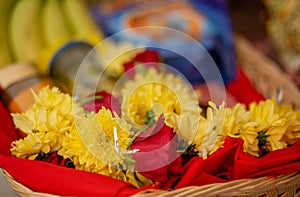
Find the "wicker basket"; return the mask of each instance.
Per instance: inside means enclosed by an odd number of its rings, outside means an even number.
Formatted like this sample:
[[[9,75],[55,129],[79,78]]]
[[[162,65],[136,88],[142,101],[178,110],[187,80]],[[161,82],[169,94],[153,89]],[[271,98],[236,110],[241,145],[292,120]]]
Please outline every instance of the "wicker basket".
[[[10,185],[14,191],[15,190],[20,196],[25,197],[58,197],[60,196],[50,194],[42,193],[33,191],[27,187],[16,181],[9,173],[4,170],[2,170],[2,173],[4,177]]]
[[[275,178],[264,177],[253,179],[243,179],[224,183],[220,183],[210,184],[202,186],[191,186],[171,191],[159,190],[151,189],[138,193],[133,196],[138,197],[151,197],[149,196],[157,197],[178,196],[176,197],[193,196],[249,196],[259,196],[276,197],[280,196],[285,197],[300,197],[300,173],[292,173],[294,174],[282,175]],[[11,186],[20,196],[25,197],[58,197],[57,195],[35,192],[28,188],[18,182],[3,169],[3,175],[7,181]]]
[[[174,196],[178,197],[191,196],[205,196],[209,197],[214,196],[222,197],[235,196],[256,196],[279,197],[277,196],[291,197],[300,196],[300,191],[296,190],[300,188],[300,173],[293,173],[295,174],[284,175],[274,178],[263,177],[255,179],[244,179],[223,183],[218,183],[201,186],[190,186],[175,190],[171,191],[153,190],[147,190],[134,195],[135,197],[144,196],[142,197],[157,196],[161,197]]]
[[[201,186],[190,186],[175,190],[169,191],[149,189],[134,195],[135,196],[206,196],[262,196],[275,197],[279,196],[286,197],[300,197],[300,172],[290,174],[282,175],[275,178],[268,177],[264,177],[253,179],[244,179],[222,183],[218,183]],[[283,90],[282,102],[295,105],[298,109],[300,106],[300,94],[299,90],[292,82],[287,75],[282,72],[277,66],[276,64],[256,50],[247,40],[240,36],[236,36],[236,45],[237,59],[242,68],[253,84],[264,96],[268,98],[278,96],[278,91]],[[3,169],[3,175],[11,186],[20,196],[29,197],[39,197],[43,196],[48,197],[57,197],[57,195],[35,192],[18,182]]]

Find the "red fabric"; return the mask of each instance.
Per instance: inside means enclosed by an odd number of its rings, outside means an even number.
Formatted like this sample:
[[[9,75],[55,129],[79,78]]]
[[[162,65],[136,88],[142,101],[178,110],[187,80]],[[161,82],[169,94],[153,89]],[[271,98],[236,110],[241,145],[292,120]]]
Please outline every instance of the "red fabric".
[[[0,140],[1,142],[0,154],[9,155],[10,155],[10,152],[11,142],[18,139],[20,137],[14,128],[14,123],[13,125],[12,119],[10,115],[5,108],[1,102],[0,103]]]
[[[243,103],[247,105],[252,102],[257,102],[261,101],[265,99],[264,96],[255,89],[247,77],[241,69],[238,69],[237,72],[237,78],[227,84],[226,88],[228,91],[238,102]]]
[[[235,157],[235,164],[233,172],[233,178],[237,179],[242,178],[253,178],[261,176],[274,176],[287,173],[291,173],[296,171],[300,171],[300,140],[297,143],[290,147],[283,149],[273,151],[264,156],[260,158],[252,157],[251,155],[244,153],[242,145],[240,145]]]
[[[164,120],[161,116],[156,124],[152,126],[149,130],[141,134],[134,142],[131,147],[133,149],[139,149],[140,151],[132,156],[137,162],[135,167],[138,172],[155,182],[165,182],[170,181],[176,179],[179,175],[181,168],[181,158],[177,151],[177,142],[178,144],[177,136],[173,131],[173,129],[169,127],[164,124]]]
[[[224,144],[224,147],[219,149],[205,160],[200,157],[195,157],[192,159],[184,166],[181,179],[175,187],[175,189],[191,185],[199,186],[217,182],[221,182],[245,178],[255,178],[263,176],[275,176],[300,171],[300,141],[290,147],[274,151],[269,153],[263,157],[257,158],[243,152],[243,140],[236,138],[227,137]]]
[[[140,191],[133,186],[127,183],[105,176],[94,173],[86,172],[69,168],[63,167],[40,161],[32,161],[25,159],[21,159],[8,156],[0,155],[0,166],[5,169],[19,182],[35,191],[65,196],[80,196],[84,197],[105,196],[128,196]]]
[[[239,145],[238,141],[232,141],[228,137],[224,144],[224,148],[221,148],[213,154],[206,159],[204,159],[201,157],[194,157],[184,166],[181,179],[175,188],[179,188],[191,185],[201,186],[202,185],[218,182],[223,182],[231,178],[231,172],[235,155],[234,154]]]

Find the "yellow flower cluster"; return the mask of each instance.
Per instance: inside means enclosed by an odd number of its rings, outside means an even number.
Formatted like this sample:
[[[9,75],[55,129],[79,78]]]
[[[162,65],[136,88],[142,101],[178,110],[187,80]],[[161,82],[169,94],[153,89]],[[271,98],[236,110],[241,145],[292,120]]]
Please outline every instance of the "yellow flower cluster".
[[[127,158],[123,155],[116,151],[114,144],[114,139],[113,132],[114,128],[117,128],[118,134],[119,152],[126,151],[131,134],[130,131],[130,126],[115,115],[116,118],[112,117],[111,111],[104,108],[102,108],[97,114],[91,113],[81,117],[76,118],[75,121],[77,126],[73,128],[70,133],[68,133],[62,145],[62,149],[59,150],[58,154],[71,159],[76,169],[93,172],[112,177],[116,179],[131,183],[137,187],[140,187],[146,184],[151,184],[151,181],[145,178],[141,174],[139,180],[136,180],[133,174],[134,168],[134,163],[131,158]]]
[[[127,182],[139,187],[152,182],[134,170],[135,162],[130,154],[126,154],[130,147],[131,143],[138,133],[148,128],[163,114],[165,123],[172,128],[178,134],[179,144],[179,149],[191,146],[201,157],[206,158],[222,146],[227,136],[239,138],[244,140],[243,151],[254,156],[262,156],[268,152],[286,147],[293,144],[300,139],[300,111],[293,110],[291,106],[281,104],[277,105],[274,99],[250,104],[248,110],[244,104],[238,104],[231,108],[225,107],[224,103],[218,106],[210,101],[204,118],[201,114],[201,109],[198,105],[197,98],[192,89],[185,81],[171,73],[159,72],[151,68],[144,73],[137,73],[134,79],[126,81],[122,90],[121,117],[107,109],[103,108],[96,113],[92,112],[88,113],[77,103],[73,101],[72,97],[59,91],[56,87],[52,88],[46,87],[41,90],[37,96],[34,92],[35,103],[26,112],[19,114],[12,114],[15,126],[28,135],[25,138],[12,142],[11,154],[19,158],[37,159],[53,152],[57,152],[61,156],[72,161],[76,169],[94,172]]]
[[[266,151],[271,151],[287,147],[287,145],[290,145],[296,142],[300,137],[300,111],[293,111],[292,107],[282,104],[277,106],[274,99],[272,100],[268,100],[264,102],[260,102],[260,104],[252,103],[249,110],[251,112],[251,116],[250,121],[256,123],[254,126],[254,131],[258,133],[259,142]]]
[[[28,135],[25,138],[12,142],[11,152],[14,156],[33,160],[40,156],[46,155],[56,151],[66,159],[70,159],[73,163],[76,169],[94,172],[127,182],[139,187],[152,182],[138,173],[134,172],[134,161],[130,155],[123,155],[122,152],[127,150],[132,134],[130,130],[131,126],[116,114],[112,115],[111,111],[103,108],[96,114],[92,112],[86,114],[83,109],[67,94],[62,93],[55,87],[51,89],[48,87],[44,87],[37,96],[34,92],[35,102],[31,108],[22,114],[12,114],[15,126]],[[114,128],[116,129],[118,137],[119,151],[116,150],[114,143]]]
[[[189,143],[196,130],[200,116],[201,109],[199,108],[197,98],[191,86],[181,78],[171,73],[163,72],[158,72],[155,68],[150,68],[144,73],[137,73],[133,79],[126,82],[122,91],[122,102],[121,107],[122,111],[122,115],[135,129],[140,130],[145,129],[150,122],[152,117],[156,121],[161,114],[164,114],[165,122],[168,126],[174,128],[174,131],[179,133],[179,139]]]
[[[192,144],[196,144],[195,149],[195,150],[199,152],[203,158],[206,158],[208,154],[209,154],[215,151],[222,145],[224,140],[226,136],[226,129],[227,118],[229,118],[225,115],[229,112],[228,111],[224,106],[224,104],[217,108],[215,104],[211,102],[209,102],[210,107],[207,110],[206,114],[206,118],[202,117],[200,120],[199,126],[196,134],[193,140]]]
[[[74,124],[74,116],[84,113],[77,103],[73,105],[73,100],[69,95],[61,93],[58,88],[55,87],[51,89],[44,87],[37,96],[34,92],[35,103],[25,112],[21,114],[12,114],[13,119],[15,126],[28,135],[24,138],[12,143],[11,151],[13,155],[24,158],[35,159],[40,153],[47,154],[59,150],[64,139],[65,133],[70,131]]]
[[[21,140],[15,141],[12,143],[12,147],[11,151],[14,156],[21,158],[28,158],[29,160],[33,160],[37,158],[39,155],[46,154],[57,151],[61,148],[62,143],[64,136],[55,132],[47,132],[43,131],[41,132],[37,131],[36,133],[30,134],[23,139]]]
[[[225,108],[223,104],[218,107],[212,103],[208,104],[211,106],[207,109],[207,118],[202,117],[200,121],[199,127],[192,144],[195,144],[195,150],[205,158],[214,152],[220,147],[222,146],[226,136],[237,137],[243,139],[244,143],[243,147],[244,151],[254,156],[260,156],[270,151],[284,148],[300,139],[300,110],[294,111],[291,106],[288,106],[283,104],[277,105],[273,98],[272,100],[268,100],[250,104],[248,111],[243,104],[238,104],[232,108]]]

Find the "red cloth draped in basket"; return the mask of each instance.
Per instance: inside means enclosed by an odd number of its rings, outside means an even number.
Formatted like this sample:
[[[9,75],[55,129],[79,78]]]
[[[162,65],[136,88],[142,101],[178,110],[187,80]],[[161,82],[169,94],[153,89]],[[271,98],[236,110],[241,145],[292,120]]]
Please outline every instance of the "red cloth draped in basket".
[[[185,165],[182,172],[182,176],[175,189],[191,185],[199,186],[215,182],[221,182],[238,179],[247,178],[255,178],[263,176],[268,176],[275,177],[278,175],[291,173],[300,171],[300,141],[288,148],[273,151],[262,157],[258,158],[252,156],[243,152],[243,141],[242,139],[227,137],[224,144],[224,147],[218,150],[206,159],[204,160],[200,157],[195,157],[190,160],[187,165]]]

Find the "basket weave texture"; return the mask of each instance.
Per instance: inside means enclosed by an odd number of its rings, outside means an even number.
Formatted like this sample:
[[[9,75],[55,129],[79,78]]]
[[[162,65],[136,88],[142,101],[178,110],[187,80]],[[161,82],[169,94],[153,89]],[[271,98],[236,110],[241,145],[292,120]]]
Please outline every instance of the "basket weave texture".
[[[201,186],[192,186],[186,187],[172,191],[151,190],[143,191],[133,196],[137,197],[141,196],[145,197],[156,196],[162,197],[173,196],[179,197],[190,196],[216,196],[220,197],[237,196],[262,196],[273,197],[282,196],[289,197],[300,196],[300,191],[296,190],[300,188],[300,176],[299,172],[294,174],[284,175],[274,178],[263,177],[255,179],[244,179],[223,183],[218,183]]]
[[[276,197],[280,196],[285,197],[300,197],[300,173],[292,173],[294,174],[283,175],[276,177],[264,177],[253,179],[244,179],[223,183],[218,183],[201,186],[191,186],[171,191],[159,190],[151,189],[138,193],[133,196],[137,197],[152,197],[150,196],[164,197],[177,196],[175,197],[194,196],[216,196],[220,197],[239,196],[259,196]],[[11,186],[20,196],[25,197],[58,197],[57,195],[35,192],[18,182],[3,169],[3,175],[7,181]]]
[[[27,187],[16,181],[9,173],[4,170],[2,170],[2,173],[7,182],[9,183],[13,190],[14,190],[22,197],[58,197],[60,196],[50,194],[37,192],[33,191]]]
[[[244,179],[232,181],[224,183],[217,183],[201,186],[190,186],[175,190],[170,191],[149,189],[133,195],[137,197],[142,196],[159,196],[163,197],[172,196],[249,196],[260,196],[275,197],[279,196],[286,197],[300,197],[300,171],[292,174],[283,175],[276,177],[264,177],[252,179]],[[256,50],[246,39],[240,36],[236,36],[236,50],[237,60],[242,69],[256,88],[267,98],[276,97],[280,89],[284,90],[282,102],[288,104],[293,104],[296,108],[300,108],[300,91],[293,83],[286,74],[281,71],[274,62],[269,59]],[[2,174],[13,189],[22,197],[57,197],[57,195],[35,192],[18,182],[7,172],[3,170]]]

